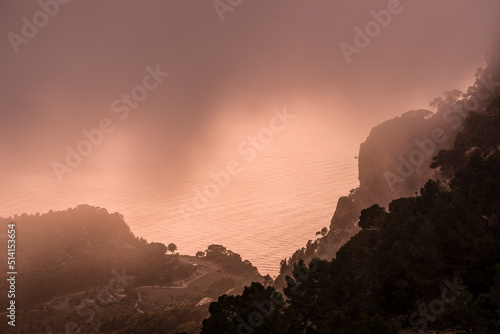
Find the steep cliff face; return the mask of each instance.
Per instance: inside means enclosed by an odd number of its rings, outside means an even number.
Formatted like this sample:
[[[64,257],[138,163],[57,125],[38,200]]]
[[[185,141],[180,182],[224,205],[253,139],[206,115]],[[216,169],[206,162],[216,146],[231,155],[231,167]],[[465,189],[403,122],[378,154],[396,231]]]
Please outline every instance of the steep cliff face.
[[[414,110],[374,127],[366,141],[360,145],[359,162],[359,174],[360,186],[352,190],[349,195],[339,199],[327,234],[294,253],[289,259],[282,262],[281,274],[276,278],[275,285],[279,287],[285,285],[285,275],[291,275],[293,267],[301,259],[307,262],[316,257],[329,260],[333,258],[340,247],[359,231],[358,222],[361,210],[376,204],[385,207],[396,198],[415,196],[430,178],[441,182],[450,176],[442,174],[440,170],[430,168],[433,158],[439,151],[452,148],[458,133],[462,128],[462,123],[470,111],[482,113],[493,99],[500,96],[500,75],[499,66],[490,65],[485,71],[479,69],[474,83],[465,94],[456,90],[445,93],[444,98],[437,98],[431,104],[436,110],[435,114],[428,110]]]
[[[439,171],[429,167],[433,157],[439,150],[451,148],[460,126],[448,126],[440,114],[425,110],[409,111],[401,116],[385,122],[373,128],[367,140],[360,145],[359,162],[359,176],[360,184],[359,188],[352,190],[349,196],[341,197],[338,202],[336,210],[331,221],[330,232],[318,243],[322,245],[317,252],[320,258],[331,259],[339,248],[353,235],[359,231],[357,224],[362,209],[378,204],[383,207],[387,207],[392,200],[402,197],[414,196],[425,184],[430,179],[439,180],[441,176]]]
[[[283,276],[291,275],[293,265],[301,259],[307,262],[314,257],[330,260],[334,257],[339,248],[361,229],[357,225],[361,210],[376,204],[386,208],[393,199],[415,195],[425,184],[428,179],[437,179],[441,177],[439,171],[429,168],[432,158],[439,150],[451,148],[461,123],[454,127],[445,127],[445,121],[439,113],[434,114],[426,109],[408,112],[399,117],[387,121],[374,127],[366,141],[360,145],[359,160],[359,174],[360,186],[352,190],[349,195],[340,198],[331,222],[328,234],[294,253],[287,263],[282,268],[281,274],[275,282],[278,287],[285,283]]]
[[[359,163],[360,195],[367,201],[374,201],[382,205],[388,204],[393,198],[412,195],[430,178],[436,177],[435,173],[430,171],[429,166],[433,155],[438,149],[451,147],[452,142],[451,138],[444,134],[438,139],[441,143],[436,143],[432,136],[433,120],[429,117],[432,113],[426,110],[412,111],[374,127],[366,141],[360,145]]]
[[[416,195],[429,179],[440,181],[451,176],[442,174],[440,170],[430,168],[433,159],[439,151],[452,148],[458,133],[463,128],[462,124],[469,112],[483,112],[493,99],[500,95],[500,72],[496,67],[490,66],[485,71],[479,70],[475,81],[465,94],[456,90],[445,93],[445,97],[436,99],[430,104],[438,110],[434,113],[428,110],[414,110],[374,127],[366,141],[360,145],[359,162],[359,188],[352,190],[350,195],[339,199],[335,213],[331,221],[330,231],[322,240],[318,240],[319,247],[317,254],[320,258],[331,259],[342,244],[359,231],[357,224],[361,209],[377,204],[385,208],[394,199]]]

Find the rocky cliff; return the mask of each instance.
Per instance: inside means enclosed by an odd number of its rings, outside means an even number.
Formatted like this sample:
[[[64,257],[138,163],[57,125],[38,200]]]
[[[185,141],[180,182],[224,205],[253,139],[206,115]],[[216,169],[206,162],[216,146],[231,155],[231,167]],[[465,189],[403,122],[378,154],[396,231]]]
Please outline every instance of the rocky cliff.
[[[466,116],[470,112],[483,112],[495,97],[500,96],[500,71],[491,64],[484,70],[478,69],[475,82],[465,93],[455,90],[444,93],[444,97],[435,99],[430,105],[436,111],[424,110],[413,110],[374,127],[366,141],[360,145],[359,160],[359,187],[350,191],[350,195],[339,198],[328,232],[315,241],[309,241],[306,246],[298,250],[287,260],[282,261],[280,274],[274,282],[278,288],[285,284],[285,276],[291,275],[294,264],[301,260],[308,262],[314,257],[331,260],[340,247],[359,231],[358,222],[361,210],[376,204],[386,208],[393,199],[416,195],[429,179],[445,182],[451,176],[438,170],[430,168],[433,158],[440,150],[451,148]]]

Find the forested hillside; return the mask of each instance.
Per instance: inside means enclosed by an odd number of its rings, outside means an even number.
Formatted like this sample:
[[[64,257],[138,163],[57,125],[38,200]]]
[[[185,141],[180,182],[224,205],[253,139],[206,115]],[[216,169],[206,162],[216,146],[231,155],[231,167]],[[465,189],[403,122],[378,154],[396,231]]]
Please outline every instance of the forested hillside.
[[[190,276],[194,270],[174,258],[165,256],[167,248],[161,243],[147,243],[144,239],[134,236],[120,214],[116,213],[110,214],[105,209],[82,205],[74,209],[43,214],[29,215],[25,214],[0,221],[3,226],[12,222],[16,223],[17,242],[16,247],[17,251],[18,289],[17,299],[18,307],[27,309],[54,296],[86,289],[94,286],[107,284],[113,271],[120,272],[124,269],[127,273],[136,277],[137,284],[158,281],[165,283]]]
[[[283,260],[280,273],[275,282],[276,287],[284,287],[286,275],[291,275],[294,266],[302,259],[308,264],[313,257],[331,260],[342,245],[360,230],[357,224],[362,209],[378,204],[385,207],[394,199],[416,195],[429,179],[439,182],[453,177],[452,169],[430,168],[434,157],[441,151],[447,151],[464,141],[464,134],[456,141],[463,128],[465,120],[470,113],[486,114],[488,109],[500,95],[500,47],[496,44],[486,58],[487,66],[476,70],[473,84],[464,92],[454,89],[431,101],[430,106],[431,110],[411,110],[395,118],[375,126],[365,142],[361,144],[359,155],[359,175],[360,185],[339,199],[329,227],[320,231],[318,239],[309,241],[306,246],[298,250],[288,258]],[[482,130],[489,133],[493,125],[489,124]]]
[[[442,333],[473,333],[492,334],[500,332],[500,101],[496,87],[500,81],[498,68],[492,63],[475,83],[488,79],[491,84],[489,98],[481,101],[475,110],[464,110],[464,121],[457,120],[457,131],[449,148],[437,151],[427,160],[426,175],[435,175],[418,192],[387,202],[387,196],[382,196],[379,204],[365,206],[356,217],[356,228],[348,232],[354,236],[337,251],[332,261],[317,259],[322,240],[310,243],[282,265],[282,273],[293,271],[291,275],[282,278],[275,287],[265,287],[257,283],[247,287],[241,296],[222,296],[210,306],[210,317],[204,321],[201,333],[316,333],[370,334],[410,332],[432,330]],[[467,95],[451,92],[449,100],[438,99],[434,101],[440,115],[458,103],[469,103],[479,91],[485,96],[486,86],[475,85]],[[352,191],[347,200],[353,208],[350,215],[355,214],[362,189]],[[416,180],[422,176],[411,176]]]

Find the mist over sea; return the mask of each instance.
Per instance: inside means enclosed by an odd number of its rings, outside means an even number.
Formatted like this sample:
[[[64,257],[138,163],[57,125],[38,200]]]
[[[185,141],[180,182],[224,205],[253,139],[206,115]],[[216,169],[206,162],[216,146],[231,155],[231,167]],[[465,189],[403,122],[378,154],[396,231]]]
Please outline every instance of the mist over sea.
[[[146,165],[142,168],[124,168],[125,160],[140,159],[136,150],[119,140],[119,133],[106,139],[113,149],[107,151],[106,142],[60,183],[50,169],[50,161],[47,162],[47,173],[24,175],[22,185],[14,175],[4,190],[12,195],[4,201],[0,213],[2,217],[25,213],[44,213],[50,210],[63,210],[83,203],[106,208],[110,212],[120,212],[135,235],[146,238],[150,242],[175,243],[180,253],[193,255],[211,244],[221,244],[251,261],[262,274],[277,275],[280,261],[316,237],[315,233],[329,224],[339,197],[345,195],[358,184],[357,156],[360,143],[365,140],[369,132],[369,126],[347,124],[323,119],[304,113],[298,116],[259,150],[255,149],[254,159],[248,162],[250,144],[242,144],[268,126],[273,116],[271,111],[267,117],[247,122],[214,124],[213,135],[196,151],[191,153],[189,162],[180,170],[176,164],[162,166]],[[219,187],[216,196],[206,197],[202,209],[195,209],[193,203],[197,189],[202,193],[204,187],[215,183],[209,174],[224,171],[232,160],[238,163],[240,173],[231,176],[224,188]],[[193,209],[190,218],[183,215],[181,209],[187,206]]]

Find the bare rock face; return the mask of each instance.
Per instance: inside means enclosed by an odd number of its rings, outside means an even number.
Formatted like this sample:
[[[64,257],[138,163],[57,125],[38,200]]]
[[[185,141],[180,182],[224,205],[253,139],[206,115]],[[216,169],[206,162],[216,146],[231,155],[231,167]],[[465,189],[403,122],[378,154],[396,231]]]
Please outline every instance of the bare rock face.
[[[331,221],[330,230],[322,244],[323,251],[318,250],[318,257],[330,260],[340,247],[359,231],[357,224],[362,209],[367,208],[376,203],[385,208],[394,199],[404,197],[415,196],[429,179],[439,180],[441,176],[438,170],[429,167],[435,154],[440,150],[452,148],[459,126],[454,129],[446,124],[440,113],[434,114],[427,110],[409,111],[401,116],[385,122],[373,128],[367,140],[360,145],[359,162],[359,176],[360,184],[359,188],[351,190],[349,196],[341,197],[338,202],[336,210]]]
[[[276,286],[282,286],[285,274],[291,276],[293,266],[301,259],[307,262],[314,257],[329,260],[333,258],[340,247],[359,231],[358,222],[361,210],[376,204],[386,208],[393,199],[403,197],[414,196],[425,184],[427,180],[439,178],[439,172],[430,168],[433,156],[440,150],[452,147],[457,131],[445,131],[434,118],[438,116],[427,110],[418,110],[409,112],[401,116],[385,122],[373,128],[367,140],[361,145],[359,155],[359,172],[360,186],[352,190],[349,195],[340,198],[331,222],[328,234],[294,253],[276,281]]]
[[[331,221],[330,232],[319,243],[322,247],[317,252],[318,257],[330,260],[341,246],[360,230],[357,224],[361,210],[376,204],[386,208],[391,201],[398,198],[416,196],[428,180],[440,181],[451,178],[453,175],[442,175],[440,170],[429,168],[438,151],[452,149],[465,119],[470,112],[483,113],[491,102],[500,95],[500,64],[493,63],[484,70],[479,70],[474,83],[465,94],[457,90],[445,92],[445,98],[437,98],[430,104],[437,109],[436,113],[426,110],[413,110],[393,119],[387,121],[373,128],[367,140],[360,145],[359,162],[359,188],[351,190],[350,195],[339,199],[336,210]]]
[[[360,186],[350,191],[350,195],[339,198],[331,223],[328,234],[303,248],[292,255],[280,276],[276,279],[275,286],[279,287],[285,284],[284,276],[292,274],[293,265],[301,259],[307,263],[314,257],[327,260],[334,258],[337,250],[354,235],[359,232],[358,222],[361,210],[376,204],[386,208],[393,199],[402,197],[415,196],[429,179],[437,179],[441,178],[439,171],[429,168],[433,157],[439,150],[451,148],[461,123],[455,128],[446,125],[444,120],[439,112],[435,114],[427,110],[409,111],[401,116],[385,122],[373,128],[367,140],[360,145],[359,160],[359,174]]]
[[[296,251],[287,261],[282,261],[281,274],[275,279],[275,286],[279,288],[285,284],[285,275],[291,275],[294,265],[302,259],[307,263],[314,257],[327,260],[334,258],[338,249],[360,230],[358,223],[361,211],[375,204],[387,208],[390,202],[398,198],[416,196],[429,179],[439,182],[448,179],[453,175],[442,174],[440,170],[430,168],[431,163],[440,150],[447,150],[453,147],[458,133],[463,127],[463,123],[469,112],[484,112],[493,99],[500,96],[500,62],[492,63],[484,70],[478,70],[474,84],[464,93],[457,90],[445,92],[444,97],[435,99],[431,104],[437,111],[434,113],[428,110],[413,110],[375,126],[367,139],[360,147],[358,168],[360,184],[358,188],[351,190],[350,194],[339,199],[327,234],[313,242],[309,241],[306,247]],[[500,45],[497,54],[500,54]]]
[[[429,167],[433,157],[440,149],[451,148],[454,139],[447,135],[442,128],[434,127],[432,118],[427,118],[432,113],[426,110],[410,111],[402,116],[383,123],[373,128],[368,138],[360,147],[359,164],[360,194],[365,201],[377,203],[384,206],[397,197],[411,196],[423,186],[428,179],[437,176]]]

